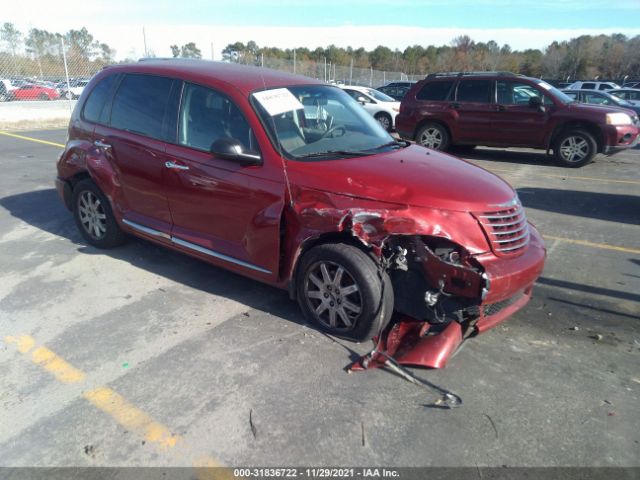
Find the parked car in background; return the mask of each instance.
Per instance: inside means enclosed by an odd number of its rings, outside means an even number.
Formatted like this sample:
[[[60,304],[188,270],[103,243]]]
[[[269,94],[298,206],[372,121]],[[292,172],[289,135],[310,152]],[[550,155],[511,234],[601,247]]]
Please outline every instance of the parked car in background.
[[[20,86],[20,83],[14,80],[4,78],[6,79],[0,79],[0,101],[7,101],[11,99],[11,95],[10,94]]]
[[[576,81],[568,86],[567,89],[573,89],[596,90],[608,90],[622,88],[614,82],[585,81]]]
[[[370,339],[384,328],[394,311],[434,325],[432,334],[463,339],[492,328],[522,308],[531,297],[533,285],[543,269],[545,254],[543,239],[530,222],[513,188],[498,176],[454,157],[395,140],[343,90],[314,79],[256,67],[191,60],[159,60],[109,67],[96,74],[71,115],[66,146],[58,159],[56,187],[85,241],[99,248],[116,247],[132,234],[265,283],[287,290],[310,321],[326,332],[358,340]]]
[[[387,86],[378,87],[377,90],[391,97],[397,101],[401,101],[409,90],[411,86],[391,86],[387,85]]]
[[[640,89],[636,88],[622,88],[620,89],[610,90],[606,92],[616,97],[635,105],[640,105]]]
[[[588,163],[599,152],[609,154],[621,149],[635,146],[638,141],[638,117],[631,112],[625,112],[616,107],[593,106],[577,103],[561,91],[541,80],[504,72],[480,72],[476,73],[461,73],[431,74],[412,88],[402,101],[400,112],[396,119],[396,129],[401,136],[433,149],[446,150],[455,145],[470,147],[477,145],[504,147],[527,147],[552,151],[558,164],[568,167],[579,167]]]
[[[636,89],[639,89],[640,87],[640,82],[636,81],[632,81],[632,82],[623,83],[622,88]]]
[[[589,104],[611,106],[623,108],[633,111],[636,116],[640,114],[640,106],[634,104],[618,97],[608,92],[593,90],[563,90],[564,93],[571,98],[579,102]]]
[[[59,98],[60,96],[58,92],[55,88],[47,87],[31,84],[26,84],[15,89],[9,93],[9,100],[54,100]]]
[[[65,81],[60,88],[60,95],[65,98],[72,99],[78,99],[89,82],[89,80],[71,80],[68,87]]]
[[[387,131],[391,131],[395,125],[395,119],[399,111],[400,106],[400,102],[389,96],[372,88],[355,86],[348,86],[340,85],[340,88],[344,89],[349,95],[362,105],[364,109],[376,119]]]

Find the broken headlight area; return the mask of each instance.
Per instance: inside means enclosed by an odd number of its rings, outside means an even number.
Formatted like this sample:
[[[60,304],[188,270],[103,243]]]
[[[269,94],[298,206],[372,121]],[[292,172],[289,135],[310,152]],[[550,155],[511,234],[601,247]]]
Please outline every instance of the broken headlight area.
[[[415,237],[395,237],[389,240],[386,248],[390,254],[385,257],[387,270],[392,280],[395,296],[395,311],[415,319],[433,324],[446,324],[453,320],[462,323],[473,319],[489,286],[488,279],[479,263],[462,247],[444,238],[413,236]]]

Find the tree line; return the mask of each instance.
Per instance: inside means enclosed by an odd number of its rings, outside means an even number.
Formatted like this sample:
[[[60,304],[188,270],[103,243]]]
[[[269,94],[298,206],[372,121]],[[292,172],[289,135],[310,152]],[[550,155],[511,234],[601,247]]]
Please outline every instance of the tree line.
[[[554,41],[543,50],[537,49],[513,50],[508,44],[500,45],[494,41],[476,42],[466,35],[456,37],[448,45],[436,46],[412,45],[401,51],[381,45],[371,50],[331,45],[325,48],[319,47],[313,50],[303,47],[295,49],[296,62],[327,62],[337,65],[351,65],[355,68],[369,68],[386,71],[400,71],[409,75],[419,75],[439,71],[481,71],[492,70],[516,72],[530,76],[554,79],[605,78],[609,79],[640,78],[640,36],[629,38],[622,34],[592,36],[585,35],[566,41]],[[293,60],[293,49],[283,49],[272,47],[259,47],[253,40],[247,43],[237,42],[227,45],[223,50],[222,54],[225,61],[260,65],[263,59]]]
[[[640,78],[640,36],[630,37],[621,34],[591,36],[585,35],[565,41],[555,41],[543,49],[513,50],[508,44],[500,45],[496,41],[476,42],[466,35],[456,37],[448,45],[413,45],[401,50],[380,45],[372,50],[332,45],[310,49],[305,47],[284,49],[258,46],[255,41],[230,43],[222,50],[223,61],[260,65],[266,60],[280,61],[282,65],[293,60],[295,51],[296,64],[327,62],[332,65],[348,66],[417,75],[440,71],[466,71],[499,70],[552,79],[585,79],[598,78],[607,79]],[[106,65],[115,62],[115,50],[106,43],[98,41],[86,28],[60,33],[34,28],[25,33],[21,32],[9,21],[0,26],[0,66],[13,65],[11,74],[36,75],[60,73],[61,41],[64,42],[68,63],[74,70],[91,74]],[[173,57],[202,58],[202,53],[193,41],[181,46],[169,45]],[[148,56],[155,56],[154,52],[148,52]]]

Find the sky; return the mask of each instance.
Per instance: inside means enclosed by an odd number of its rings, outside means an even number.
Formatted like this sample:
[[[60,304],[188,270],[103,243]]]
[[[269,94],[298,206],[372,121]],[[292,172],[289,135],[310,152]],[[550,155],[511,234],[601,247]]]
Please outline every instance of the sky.
[[[622,33],[631,36],[640,35],[640,0],[617,0],[610,2],[594,0],[350,0],[224,0],[91,0],[79,3],[75,0],[57,0],[53,10],[49,0],[30,0],[26,9],[18,2],[11,2],[0,12],[0,22],[11,21],[24,32],[33,27],[61,33],[84,26],[99,40],[116,49],[118,59],[143,56],[145,37],[148,49],[158,56],[170,56],[169,46],[194,41],[206,58],[221,59],[221,50],[230,42],[255,40],[259,46],[273,46],[281,48],[326,46],[332,44],[370,50],[380,45],[402,50],[410,45],[448,45],[455,36],[466,34],[476,41],[496,40],[501,45],[507,43],[514,49],[543,48],[555,40],[567,40],[583,34]]]

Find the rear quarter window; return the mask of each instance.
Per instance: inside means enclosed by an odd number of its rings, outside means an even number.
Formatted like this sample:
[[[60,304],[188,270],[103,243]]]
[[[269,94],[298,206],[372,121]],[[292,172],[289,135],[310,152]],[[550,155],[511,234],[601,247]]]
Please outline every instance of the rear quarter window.
[[[447,100],[455,82],[452,80],[446,81],[427,82],[416,95],[416,99],[420,100],[435,101],[443,101]]]
[[[103,114],[105,106],[109,99],[117,76],[115,75],[111,75],[101,80],[95,87],[94,87],[85,103],[82,114],[83,118],[88,121],[95,123],[104,123]]]

